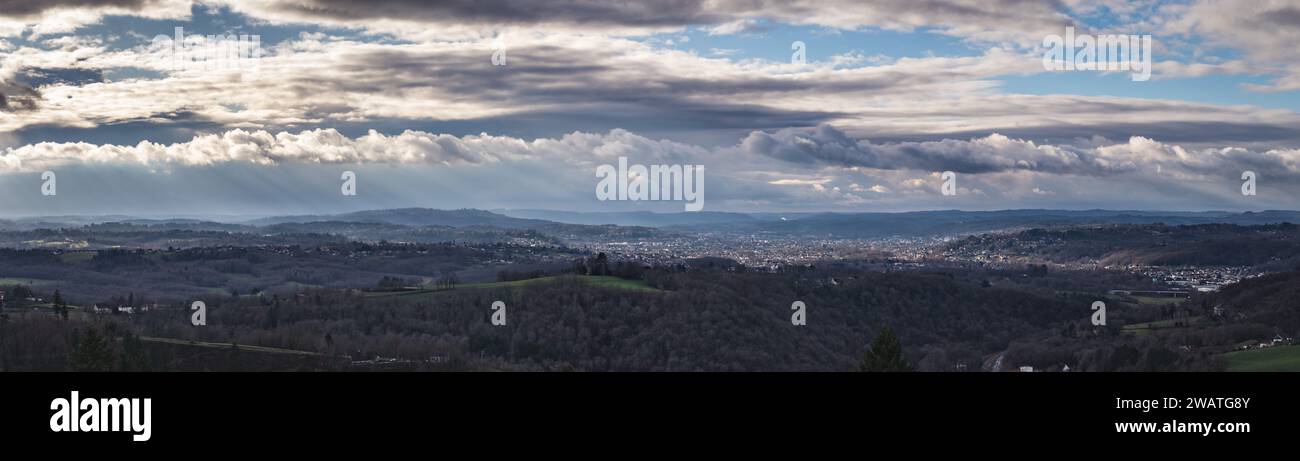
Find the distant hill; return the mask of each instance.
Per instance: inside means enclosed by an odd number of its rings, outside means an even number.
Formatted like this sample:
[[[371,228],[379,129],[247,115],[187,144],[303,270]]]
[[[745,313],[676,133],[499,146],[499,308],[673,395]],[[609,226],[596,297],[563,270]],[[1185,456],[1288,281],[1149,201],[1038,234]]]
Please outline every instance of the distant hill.
[[[235,231],[240,226],[266,227],[283,224],[334,223],[375,223],[416,227],[438,226],[456,228],[478,227],[511,230],[535,229],[556,231],[558,226],[610,226],[655,228],[677,233],[706,232],[765,234],[847,238],[927,237],[1070,227],[1082,225],[1143,224],[1188,225],[1217,224],[1256,225],[1300,222],[1300,211],[1226,212],[1222,211],[1188,212],[1110,210],[1061,210],[939,211],[844,213],[840,212],[742,213],[731,212],[659,213],[645,211],[623,212],[581,212],[538,210],[505,210],[402,208],[362,211],[338,214],[275,216],[239,222],[214,219],[210,222],[191,219],[144,219],[126,216],[62,216],[0,220],[0,230],[25,230],[73,227],[96,223],[123,223],[170,229],[224,230]],[[560,232],[585,233],[593,229],[561,227]]]
[[[1066,227],[1089,224],[1162,224],[1175,225],[1219,224],[1255,225],[1283,223],[1300,223],[1300,211],[1229,212],[1220,211],[1188,212],[1109,210],[1027,210],[974,211],[943,210],[939,211],[846,213],[842,212],[740,213],[725,212],[671,213],[636,212],[574,212],[539,210],[501,210],[502,214],[519,218],[541,219],[571,224],[638,226],[665,228],[678,231],[699,231],[821,236],[833,236],[843,238],[921,237],[943,235],[962,235],[1021,229]]]
[[[135,219],[135,217],[119,215],[106,215],[102,216],[52,216],[19,218],[0,220],[0,230],[18,230],[51,229],[63,227],[78,227],[90,224],[117,222]]]
[[[763,213],[751,215],[752,220],[728,222],[725,231],[767,233],[849,238],[920,237],[944,235],[962,235],[1021,229],[1067,227],[1088,224],[1151,224],[1160,223],[1172,225],[1223,224],[1252,225],[1287,223],[1300,223],[1300,211],[1274,211],[1237,213],[1225,212],[1167,212],[1088,210],[1033,210],[965,211],[947,210],[894,213]],[[703,230],[701,225],[681,225],[681,230]]]
[[[338,222],[350,222],[383,223],[410,226],[438,226],[459,227],[482,226],[511,229],[538,228],[552,223],[544,220],[516,218],[482,210],[472,209],[445,210],[422,208],[403,208],[401,209],[371,210],[331,215],[306,215],[270,217],[249,221],[248,224],[262,226],[290,223],[303,223],[333,221]]]
[[[707,225],[740,222],[751,222],[757,219],[747,214],[722,212],[658,213],[645,211],[631,212],[580,212],[537,210],[500,210],[501,214],[518,218],[539,219],[569,224],[659,227],[693,225]]]
[[[1207,224],[1193,225],[1131,224],[1085,225],[1065,228],[1041,229],[970,236],[948,244],[949,251],[959,254],[992,254],[1063,263],[1076,262],[1095,262],[1106,265],[1207,266],[1271,266],[1272,270],[1289,269],[1295,261],[1300,261],[1300,226],[1287,223],[1263,225]]]
[[[221,223],[207,221],[183,219],[165,220],[141,219],[132,219],[128,220],[99,223],[86,225],[84,229],[89,231],[112,232],[168,231],[177,230],[223,232],[249,232],[257,230],[250,226],[245,225]]]
[[[319,232],[343,235],[366,240],[388,239],[398,241],[419,241],[424,242],[454,240],[487,242],[519,237],[527,237],[547,240],[582,241],[594,239],[636,239],[657,237],[665,234],[649,227],[630,225],[599,225],[575,224],[539,219],[525,219],[477,209],[444,210],[420,208],[406,208],[385,210],[371,210],[333,215],[308,215],[272,217],[247,222],[271,232]],[[537,231],[532,234],[521,234],[520,231]],[[411,229],[399,229],[391,226],[403,226]]]
[[[1193,301],[1198,307],[1212,313],[1211,309],[1216,306],[1221,307],[1220,317],[1235,323],[1253,323],[1261,326],[1261,333],[1252,339],[1267,340],[1279,333],[1286,337],[1300,336],[1300,308],[1297,309],[1296,300],[1300,298],[1300,270],[1290,270],[1245,280],[1237,284],[1226,286],[1217,292],[1203,294],[1201,298]]]

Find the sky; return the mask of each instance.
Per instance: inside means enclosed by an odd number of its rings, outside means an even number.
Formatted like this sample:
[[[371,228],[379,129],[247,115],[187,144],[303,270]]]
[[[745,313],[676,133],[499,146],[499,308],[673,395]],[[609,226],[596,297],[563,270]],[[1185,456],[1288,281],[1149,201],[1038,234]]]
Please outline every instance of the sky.
[[[701,166],[704,211],[876,211],[1021,209],[1262,210],[1300,207],[1300,0],[1182,1],[1054,0],[700,1],[456,0],[446,2],[331,0],[80,0],[0,1],[0,216],[70,215],[209,216],[326,213],[401,207],[683,212],[681,201],[600,200],[598,167],[616,164]],[[1147,37],[1148,79],[1131,70],[1063,70],[1054,65],[1052,36]],[[343,194],[344,172],[353,173],[356,195]]]

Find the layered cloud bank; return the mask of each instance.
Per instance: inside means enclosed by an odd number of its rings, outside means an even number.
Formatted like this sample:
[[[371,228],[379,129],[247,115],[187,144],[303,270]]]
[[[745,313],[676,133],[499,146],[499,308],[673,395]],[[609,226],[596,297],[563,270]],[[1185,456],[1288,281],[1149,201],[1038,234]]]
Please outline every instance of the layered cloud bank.
[[[975,174],[1016,171],[1023,171],[1064,175],[1105,176],[1144,172],[1189,176],[1210,176],[1251,169],[1268,171],[1276,177],[1295,179],[1300,171],[1300,149],[1276,149],[1259,152],[1233,147],[1191,150],[1141,137],[1132,137],[1128,142],[1088,147],[1042,144],[995,134],[977,139],[879,144],[851,138],[831,126],[821,126],[812,130],[785,129],[774,133],[753,132],[741,142],[743,150],[793,162],[893,170],[950,171]]]
[[[1068,94],[1072,85],[1031,93],[1003,91],[1006,79],[1050,76],[1041,66],[1041,38],[1098,15],[1108,17],[1107,28],[1161,33],[1157,78],[1245,74],[1259,76],[1240,85],[1256,92],[1296,89],[1294,28],[1280,23],[1300,10],[1285,2],[1163,4],[1145,9],[1106,2],[953,1],[815,2],[691,1],[611,3],[597,2],[367,2],[322,0],[211,2],[168,0],[123,0],[110,2],[63,1],[7,4],[0,12],[0,74],[0,130],[21,134],[57,127],[88,129],[117,124],[294,130],[316,126],[458,122],[503,126],[526,122],[557,133],[585,130],[615,116],[621,127],[645,132],[671,122],[729,134],[830,123],[860,138],[968,138],[997,133],[1031,140],[1143,136],[1179,143],[1300,146],[1300,117],[1292,110],[1158,98]],[[268,32],[256,73],[177,68],[168,51],[148,39],[171,29],[151,22],[137,31],[95,26],[106,18],[123,16],[153,21],[222,21],[191,26],[192,33]],[[976,53],[894,57],[861,55],[850,50],[827,56],[813,38],[863,29],[955,36]],[[758,34],[777,26],[810,27],[811,59],[801,65],[789,62],[789,41],[762,44],[778,51],[778,59],[734,59],[664,44],[687,40],[694,28],[709,28],[711,34]],[[1198,61],[1197,43],[1240,49],[1240,56]],[[493,66],[490,57],[499,45],[509,51],[508,66]]]
[[[325,23],[401,31],[404,27],[437,25],[451,27],[513,25],[604,28],[643,31],[701,25],[743,30],[739,23],[760,18],[798,24],[809,24],[839,28],[871,26],[900,29],[935,26],[953,34],[1004,38],[1038,32],[1069,23],[1068,17],[1052,3],[1020,0],[882,0],[866,3],[849,0],[798,0],[776,1],[731,0],[646,0],[634,2],[604,2],[584,0],[556,0],[541,2],[522,0],[450,0],[435,2],[415,0],[393,0],[380,2],[360,0],[241,0],[200,2],[212,5],[223,5],[261,19],[281,23]],[[38,2],[11,2],[3,5],[0,15],[9,17],[9,31],[21,31],[20,27],[44,24],[43,32],[63,31],[110,14],[138,14],[169,18],[189,13],[188,2],[172,0],[116,0],[95,2],[80,0],[49,0]],[[1083,11],[1088,5],[1077,5]]]
[[[317,190],[288,204],[311,207],[343,168],[360,170],[377,208],[411,197],[450,197],[446,203],[402,202],[414,206],[525,206],[567,208],[640,205],[591,203],[592,170],[621,156],[638,163],[707,165],[711,207],[757,210],[1071,207],[1226,208],[1297,208],[1300,88],[1298,6],[1285,0],[1152,2],[976,0],[803,1],[685,0],[630,2],[483,0],[474,1],[224,0],[55,0],[0,3],[0,179],[0,192],[21,198],[33,190],[23,179],[50,169],[75,178],[112,177],[101,189],[155,184],[197,176],[257,178],[291,191]],[[1042,67],[1042,38],[1070,26],[1086,33],[1156,35],[1153,81],[1135,85],[1122,75],[1053,73]],[[256,67],[211,68],[177,65],[175,47],[151,39],[179,26],[191,34],[262,34]],[[1238,191],[1243,171],[1258,172],[1260,196],[1244,197]],[[943,198],[937,187],[946,170],[958,174],[958,196]],[[477,184],[510,184],[512,191],[463,192]],[[462,189],[422,189],[420,174]],[[790,53],[795,42],[806,45],[806,61]],[[47,203],[76,201],[65,193]]]
[[[479,135],[458,137],[410,130],[391,136],[372,131],[362,137],[349,138],[332,129],[315,129],[295,133],[235,130],[219,134],[197,136],[190,141],[165,145],[147,141],[132,146],[80,143],[39,143],[6,149],[0,157],[0,172],[28,172],[73,165],[139,166],[154,169],[176,166],[216,166],[228,163],[274,165],[286,162],[316,164],[431,164],[440,165],[493,163],[508,160],[560,160],[580,164],[628,155],[660,161],[673,161],[699,157],[706,149],[668,141],[656,141],[622,130],[616,130],[606,134],[573,133],[558,139],[539,139],[530,141],[504,136]]]
[[[83,177],[89,167],[142,172],[135,181],[142,184],[178,172],[206,171],[219,177],[258,167],[274,178],[283,170],[329,178],[346,169],[404,166],[436,175],[466,175],[497,179],[497,188],[508,184],[513,194],[564,197],[558,206],[590,203],[595,167],[625,157],[632,163],[704,165],[708,172],[711,202],[722,208],[805,207],[852,209],[875,205],[896,208],[940,206],[945,203],[986,208],[1013,208],[1060,194],[1081,202],[1081,190],[1108,184],[1108,191],[1090,191],[1098,201],[1125,190],[1141,190],[1148,198],[1190,208],[1285,204],[1300,182],[1300,150],[1279,149],[1262,151],[1230,147],[1193,150],[1140,137],[1123,142],[1085,146],[1041,144],[999,135],[963,140],[876,143],[852,137],[831,126],[752,132],[734,145],[707,147],[646,137],[624,130],[596,133],[575,132],[556,138],[523,139],[485,134],[462,136],[411,131],[390,135],[374,132],[351,138],[329,128],[277,133],[238,129],[172,144],[144,142],[129,146],[81,143],[37,143],[4,150],[0,158],[0,177],[14,178],[46,171],[75,171]],[[1258,198],[1238,196],[1241,174],[1253,170],[1270,192]],[[956,199],[939,196],[940,172],[957,172],[962,195]],[[365,178],[375,182],[414,181],[414,177],[382,172]],[[491,190],[474,192],[491,197]]]
[[[1193,150],[1136,136],[1127,142],[1088,147],[1042,144],[996,134],[967,140],[946,139],[939,141],[882,143],[856,139],[828,124],[813,128],[752,132],[733,147],[711,148],[648,138],[622,129],[600,134],[577,132],[560,137],[529,140],[488,134],[457,136],[408,130],[392,136],[373,131],[352,139],[333,129],[315,129],[295,133],[237,129],[218,134],[202,135],[184,143],[162,144],[146,141],[133,146],[80,143],[39,143],[5,149],[0,158],[0,172],[30,172],[70,165],[136,165],[154,169],[175,166],[213,166],[228,163],[274,165],[286,162],[317,164],[486,164],[516,160],[562,161],[574,165],[589,165],[626,155],[650,162],[688,163],[719,162],[741,171],[770,165],[763,158],[778,159],[791,168],[904,170],[925,172],[946,171],[975,174],[1021,171],[1061,175],[1104,176],[1160,171],[1166,174],[1205,175],[1253,169],[1291,178],[1300,173],[1300,149],[1256,151],[1233,147]]]

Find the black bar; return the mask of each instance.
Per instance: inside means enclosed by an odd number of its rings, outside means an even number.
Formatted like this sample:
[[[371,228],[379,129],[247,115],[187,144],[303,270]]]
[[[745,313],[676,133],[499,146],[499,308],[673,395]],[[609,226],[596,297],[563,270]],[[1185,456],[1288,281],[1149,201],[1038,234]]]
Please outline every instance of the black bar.
[[[1173,442],[1191,444],[1281,441],[1295,433],[1298,404],[1290,374],[1179,374],[879,373],[715,373],[681,374],[625,373],[370,373],[247,373],[103,374],[13,373],[4,375],[3,424],[8,446],[23,445],[135,450],[225,449],[264,444],[305,445],[312,449],[365,446],[372,443],[412,444],[433,439],[456,444],[525,438],[556,441],[574,438],[650,442],[667,433],[686,439],[726,431],[773,443],[805,439],[807,443],[852,445],[857,440],[941,440],[1014,446],[1102,441],[1121,443]],[[151,398],[151,439],[134,443],[129,432],[73,433],[50,430],[51,400],[68,397],[75,389],[81,398]],[[1116,422],[1249,423],[1249,433],[1116,433]],[[1116,400],[1140,401],[1223,397],[1245,408],[1118,409]]]

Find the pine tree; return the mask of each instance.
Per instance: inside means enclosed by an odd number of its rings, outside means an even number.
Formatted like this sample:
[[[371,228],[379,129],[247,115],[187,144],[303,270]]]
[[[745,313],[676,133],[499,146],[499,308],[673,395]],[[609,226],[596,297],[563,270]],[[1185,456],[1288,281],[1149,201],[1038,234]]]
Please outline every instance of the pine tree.
[[[119,370],[124,371],[148,371],[147,366],[146,352],[142,342],[136,335],[128,331],[122,336],[119,366]]]
[[[53,306],[56,312],[60,315],[63,320],[68,320],[69,313],[67,304],[64,301],[59,290],[56,289],[53,295]]]
[[[93,326],[77,341],[70,359],[71,365],[74,371],[110,371],[113,363],[113,358],[107,342]]]
[[[885,327],[876,337],[873,342],[870,350],[866,352],[859,366],[859,371],[868,372],[899,372],[914,371],[904,358],[901,343],[898,338],[889,327]]]

